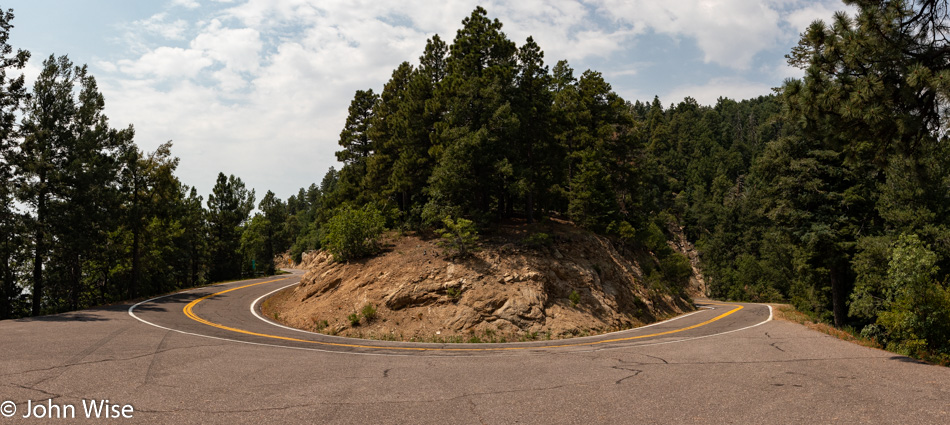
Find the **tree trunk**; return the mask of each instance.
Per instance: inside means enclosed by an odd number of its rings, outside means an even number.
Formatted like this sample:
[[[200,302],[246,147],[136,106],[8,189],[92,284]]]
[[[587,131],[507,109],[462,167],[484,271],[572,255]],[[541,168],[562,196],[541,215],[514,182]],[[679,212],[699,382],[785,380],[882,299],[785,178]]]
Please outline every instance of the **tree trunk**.
[[[835,327],[840,327],[844,325],[847,317],[847,310],[846,306],[847,292],[846,283],[841,272],[841,266],[836,264],[830,268],[830,273],[834,321]]]
[[[45,228],[46,200],[46,193],[44,188],[38,196],[37,209],[37,220],[35,234],[35,244],[33,270],[33,280],[32,297],[31,316],[38,316],[42,313],[43,277],[43,260],[46,253],[44,226]],[[41,186],[45,184],[45,176],[41,176],[40,181]]]
[[[139,271],[140,267],[140,255],[139,251],[140,239],[140,230],[138,230],[137,221],[133,227],[132,258],[132,267],[130,279],[128,287],[128,298],[131,299],[135,298],[137,289]]]
[[[196,243],[194,239],[192,239],[191,244],[190,268],[191,272],[191,276],[190,287],[197,286],[198,272],[199,268],[198,261],[198,249]]]
[[[10,273],[8,265],[9,263],[9,259],[3,259],[6,263],[3,267],[2,280],[0,288],[0,320],[3,320],[12,318],[12,298],[17,294],[14,294],[15,290],[12,273]]]
[[[82,290],[82,284],[81,259],[78,254],[73,254],[70,261],[71,263],[69,267],[70,273],[70,309],[74,311],[79,309],[79,300]]]
[[[528,223],[534,223],[534,200],[533,191],[528,191],[525,201],[526,207],[525,205],[527,219]]]

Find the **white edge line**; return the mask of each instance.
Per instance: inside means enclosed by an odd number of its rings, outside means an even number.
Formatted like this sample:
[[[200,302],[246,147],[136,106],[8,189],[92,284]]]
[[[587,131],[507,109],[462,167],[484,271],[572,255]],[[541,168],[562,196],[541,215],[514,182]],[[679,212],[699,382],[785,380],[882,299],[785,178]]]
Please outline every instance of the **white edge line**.
[[[161,296],[142,301],[131,306],[128,310],[129,315],[143,323],[161,329],[187,335],[213,339],[222,341],[235,342],[245,344],[258,346],[275,347],[297,350],[321,352],[339,354],[349,354],[377,356],[390,356],[409,357],[412,355],[406,354],[347,352],[323,349],[262,343],[241,340],[194,333],[166,327],[145,320],[137,316],[134,312],[135,308],[145,303],[183,293],[194,291],[208,287],[202,287]]]
[[[182,334],[193,336],[257,346],[275,347],[287,349],[348,355],[380,356],[393,357],[416,357],[420,355],[438,357],[459,357],[458,355],[446,354],[436,354],[437,351],[406,354],[352,352],[262,343],[213,336],[189,332],[170,328],[146,321],[135,314],[134,309],[143,304],[159,299],[207,288],[212,286],[206,286],[156,297],[137,303],[129,307],[128,312],[130,316],[143,323],[157,328]],[[772,307],[767,305],[770,312],[769,318],[759,323],[742,328],[714,334],[676,340],[614,347],[569,351],[562,354],[570,354],[623,349],[670,344],[689,341],[727,334],[754,328],[772,320]],[[251,310],[254,314],[254,306],[263,298],[273,293],[299,283],[297,282],[282,287],[256,299],[251,305]],[[638,328],[640,329],[669,322],[701,312],[696,311],[691,313]],[[284,328],[301,332],[309,333],[313,332],[283,326],[265,319],[255,313],[254,315],[265,322]],[[522,352],[533,354],[549,354],[536,352],[546,347],[542,346],[535,349],[527,348]],[[465,355],[461,357],[493,357],[499,354],[489,355]],[[243,282],[238,281],[213,286],[223,286]],[[711,310],[715,307],[703,307]],[[511,353],[520,353],[523,351],[516,351]],[[385,346],[378,349],[387,349]]]
[[[628,348],[642,347],[664,345],[701,339],[728,334],[746,330],[760,326],[772,320],[772,313],[771,306],[769,306],[770,316],[765,320],[756,324],[741,328],[713,334],[694,337],[676,340],[651,343],[646,343],[622,347],[609,347],[605,348],[588,350],[589,351],[604,351]]]
[[[319,333],[308,331],[302,329],[294,328],[272,321],[264,317],[259,313],[257,311],[257,305],[265,298],[275,293],[300,283],[299,281],[291,284],[278,288],[259,297],[250,304],[250,312],[257,318],[271,325],[288,330],[317,335],[324,335]]]
[[[274,290],[263,295],[253,301],[250,306],[250,311],[254,316],[268,324],[284,329],[313,335],[328,336],[317,332],[291,327],[278,323],[267,318],[258,313],[257,305],[265,298],[288,287],[299,284],[301,282],[296,282]],[[666,320],[635,328],[602,334],[584,338],[598,338],[621,333],[627,333],[631,331],[642,329],[667,323],[687,317],[702,312],[699,310],[672,318]],[[715,307],[704,306],[705,309],[715,309]],[[359,339],[362,342],[367,340]],[[537,348],[544,348],[542,345]],[[575,341],[582,339],[576,338]]]

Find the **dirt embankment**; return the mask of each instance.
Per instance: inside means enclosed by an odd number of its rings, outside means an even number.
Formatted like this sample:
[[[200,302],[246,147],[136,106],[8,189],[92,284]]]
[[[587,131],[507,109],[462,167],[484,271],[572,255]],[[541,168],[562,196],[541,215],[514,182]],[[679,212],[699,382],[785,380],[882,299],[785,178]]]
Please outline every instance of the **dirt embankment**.
[[[579,336],[635,327],[693,309],[692,304],[683,297],[649,291],[643,280],[641,261],[653,261],[648,253],[619,252],[609,240],[565,223],[552,221],[544,224],[499,226],[472,256],[461,259],[448,258],[436,239],[427,239],[416,235],[392,236],[387,240],[385,252],[376,257],[349,263],[334,263],[327,253],[307,253],[300,267],[308,270],[300,284],[265,301],[264,313],[290,326],[328,334],[389,340],[451,342],[528,340]],[[546,242],[531,244],[526,242],[526,237],[539,231],[551,236]]]

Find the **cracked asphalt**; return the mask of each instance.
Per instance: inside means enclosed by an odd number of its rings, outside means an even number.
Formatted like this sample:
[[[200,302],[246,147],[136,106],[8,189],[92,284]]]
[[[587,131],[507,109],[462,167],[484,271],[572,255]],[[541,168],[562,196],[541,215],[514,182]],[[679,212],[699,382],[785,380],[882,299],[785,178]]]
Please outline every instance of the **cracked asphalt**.
[[[922,364],[905,357],[854,345],[788,322],[770,321],[767,306],[704,302],[705,308],[694,314],[654,326],[598,337],[512,345],[425,345],[349,340],[283,329],[254,317],[249,306],[260,296],[300,279],[297,274],[276,282],[263,279],[213,286],[143,303],[129,315],[129,304],[37,318],[0,322],[0,401],[16,402],[18,413],[8,418],[0,417],[0,424],[40,422],[22,418],[28,401],[78,406],[80,422],[82,400],[102,400],[135,406],[133,418],[110,420],[115,423],[451,423],[474,424],[531,423],[950,423],[950,369]],[[260,282],[268,282],[204,299],[193,306],[194,315],[221,327],[198,322],[182,313],[185,306],[204,296]]]

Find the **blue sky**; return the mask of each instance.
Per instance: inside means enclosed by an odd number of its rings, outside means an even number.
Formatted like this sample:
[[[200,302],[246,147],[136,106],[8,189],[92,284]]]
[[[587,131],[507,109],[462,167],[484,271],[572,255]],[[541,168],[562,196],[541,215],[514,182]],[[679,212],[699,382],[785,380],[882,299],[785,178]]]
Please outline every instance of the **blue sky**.
[[[479,4],[503,22],[506,35],[520,45],[531,34],[539,44],[549,65],[566,58],[579,76],[586,68],[601,71],[617,93],[629,100],[650,100],[657,95],[666,106],[690,96],[707,105],[721,97],[743,99],[765,94],[801,72],[786,65],[784,57],[810,22],[830,18],[835,10],[846,10],[838,0],[564,0],[476,1],[178,0],[152,1],[104,0],[65,1],[21,0],[0,4],[15,11],[11,43],[34,54],[25,74],[33,79],[47,56],[67,54],[76,64],[88,64],[106,98],[106,112],[114,127],[136,126],[136,143],[148,152],[167,140],[174,140],[173,154],[181,158],[178,176],[206,196],[220,171],[240,177],[261,196],[270,189],[283,199],[321,178],[330,165],[336,165],[334,154],[352,94],[359,89],[380,89],[401,61],[417,62],[427,38],[437,33],[450,43],[461,22]]]

